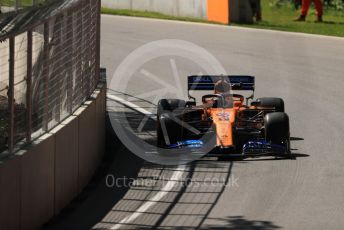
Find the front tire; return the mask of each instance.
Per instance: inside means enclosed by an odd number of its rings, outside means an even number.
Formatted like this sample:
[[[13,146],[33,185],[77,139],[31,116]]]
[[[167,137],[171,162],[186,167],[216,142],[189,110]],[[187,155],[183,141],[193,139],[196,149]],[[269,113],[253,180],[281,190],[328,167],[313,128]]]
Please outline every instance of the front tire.
[[[184,109],[186,105],[186,103],[184,100],[176,99],[163,99],[159,100],[157,108],[157,114],[158,116],[162,114],[164,112],[173,112],[180,109]]]
[[[186,104],[184,100],[174,99],[162,99],[158,102],[157,117],[157,146],[162,148],[166,148],[169,144],[173,144],[177,142],[182,140],[183,128],[172,119],[171,116],[175,116],[177,114],[182,110],[184,110]],[[163,128],[163,123],[166,129],[166,135],[169,136],[165,138]],[[170,143],[167,143],[167,138]]]
[[[287,114],[283,112],[272,112],[274,113],[269,113],[265,115],[264,119],[265,129],[265,140],[275,144],[281,144],[285,146],[286,148],[286,152],[287,154],[291,154],[290,149],[290,133],[289,118]]]

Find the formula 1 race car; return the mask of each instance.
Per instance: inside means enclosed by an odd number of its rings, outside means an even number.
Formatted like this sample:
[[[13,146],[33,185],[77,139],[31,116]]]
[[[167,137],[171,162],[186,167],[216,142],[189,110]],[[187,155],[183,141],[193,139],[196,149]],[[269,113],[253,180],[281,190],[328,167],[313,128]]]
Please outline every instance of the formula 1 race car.
[[[161,99],[158,104],[157,113],[157,143],[158,147],[171,149],[176,148],[201,148],[203,145],[211,143],[212,151],[207,155],[245,157],[253,157],[266,155],[275,156],[291,157],[290,144],[289,117],[284,111],[284,101],[280,98],[259,98],[254,101],[255,79],[253,76],[188,76],[188,91],[189,101],[177,99]],[[195,97],[190,94],[191,90],[198,91],[211,91],[214,93],[203,95],[201,104],[197,104]],[[253,92],[246,97],[240,94],[234,94],[233,91],[242,91]],[[214,137],[212,143],[209,139],[203,137],[211,135]]]

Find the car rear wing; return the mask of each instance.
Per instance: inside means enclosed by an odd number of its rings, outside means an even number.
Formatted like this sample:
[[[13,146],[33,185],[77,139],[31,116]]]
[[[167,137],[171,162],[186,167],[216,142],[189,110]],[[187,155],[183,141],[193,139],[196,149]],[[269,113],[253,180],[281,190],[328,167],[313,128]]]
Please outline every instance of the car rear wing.
[[[254,91],[255,87],[255,77],[251,76],[229,75],[204,75],[196,76],[198,75],[188,76],[188,90],[213,90],[215,86],[216,82],[221,81],[219,80],[224,80],[231,84],[231,89],[234,90],[249,90]]]
[[[255,85],[255,77],[253,76],[241,75],[195,75],[191,76],[188,76],[188,96],[196,102],[195,98],[190,95],[190,91],[193,90],[214,90],[215,86],[215,85],[218,81],[223,80],[227,81],[231,86],[231,90],[243,90],[252,91],[252,95],[246,98],[248,104],[248,99],[253,99],[254,95]]]

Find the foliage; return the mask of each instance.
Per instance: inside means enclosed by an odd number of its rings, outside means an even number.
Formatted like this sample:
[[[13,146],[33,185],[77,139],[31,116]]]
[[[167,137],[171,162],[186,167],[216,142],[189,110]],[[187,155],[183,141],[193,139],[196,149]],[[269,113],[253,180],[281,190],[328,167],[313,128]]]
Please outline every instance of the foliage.
[[[9,125],[10,121],[9,116],[8,102],[8,98],[0,95],[0,153],[8,148],[8,141]],[[16,103],[14,105],[14,115],[15,113],[14,120],[14,141],[16,142],[24,138],[25,134],[25,122],[25,116],[26,112],[25,105]]]
[[[340,11],[344,11],[344,0],[334,0],[330,1],[327,2],[329,2],[328,4],[329,6],[334,8],[335,9]]]

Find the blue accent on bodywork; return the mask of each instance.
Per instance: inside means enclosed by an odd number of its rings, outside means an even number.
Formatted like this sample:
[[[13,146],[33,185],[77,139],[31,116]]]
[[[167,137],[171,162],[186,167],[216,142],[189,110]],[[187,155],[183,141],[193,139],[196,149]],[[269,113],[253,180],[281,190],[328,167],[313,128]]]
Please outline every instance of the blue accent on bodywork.
[[[174,144],[169,145],[168,148],[180,148],[184,147],[189,148],[199,148],[203,147],[203,141],[199,140],[187,140],[185,141],[181,141]]]
[[[260,140],[262,141],[250,141],[243,145],[243,153],[270,153],[268,152],[275,153],[285,153],[286,151],[286,147],[283,145],[275,144],[268,142],[264,140]]]

